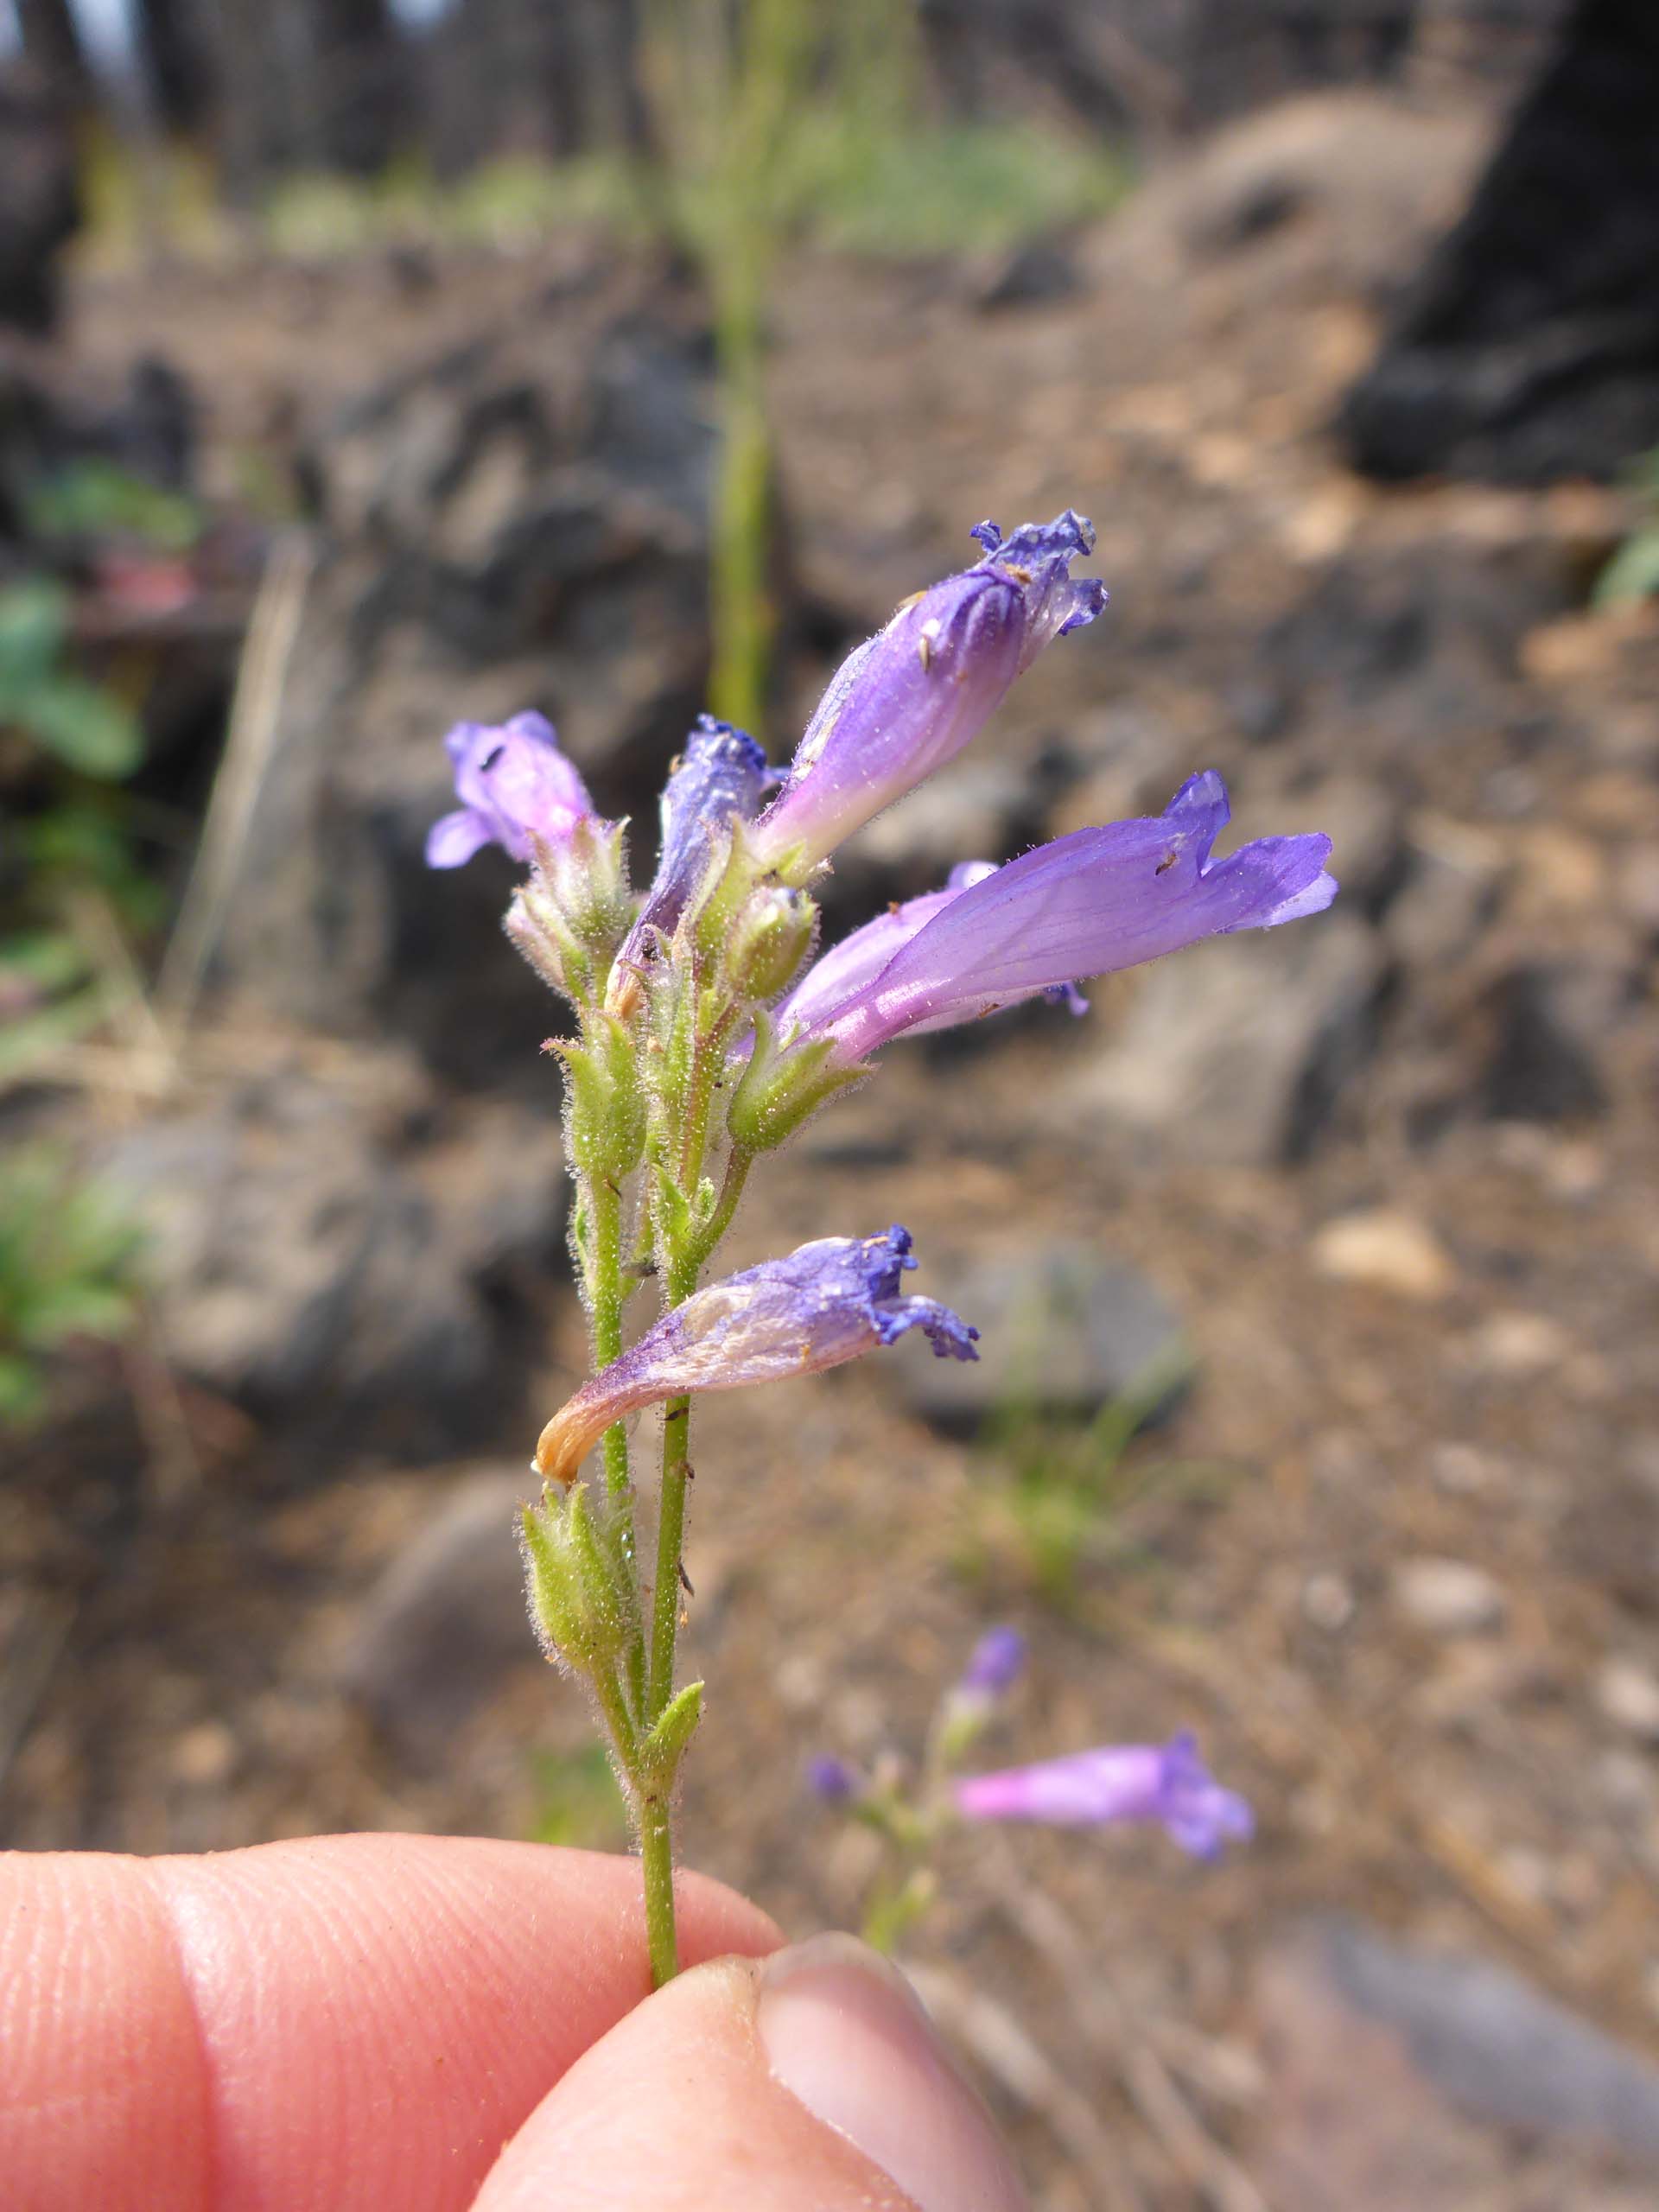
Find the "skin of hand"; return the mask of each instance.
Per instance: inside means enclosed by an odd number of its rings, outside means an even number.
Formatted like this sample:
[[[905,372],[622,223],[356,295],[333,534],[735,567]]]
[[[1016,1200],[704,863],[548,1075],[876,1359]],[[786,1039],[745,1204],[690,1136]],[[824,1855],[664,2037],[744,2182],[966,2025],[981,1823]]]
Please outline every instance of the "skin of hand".
[[[684,1974],[651,1995],[636,1866],[625,1859],[506,1841],[355,1834],[280,1843],[201,1858],[131,1859],[90,1853],[0,1855],[0,2167],[8,2212],[1020,2212],[1026,2202],[1005,2151],[900,1975],[849,1937],[823,1936],[788,1950],[766,1915],[718,1884],[688,1874],[677,1885]]]

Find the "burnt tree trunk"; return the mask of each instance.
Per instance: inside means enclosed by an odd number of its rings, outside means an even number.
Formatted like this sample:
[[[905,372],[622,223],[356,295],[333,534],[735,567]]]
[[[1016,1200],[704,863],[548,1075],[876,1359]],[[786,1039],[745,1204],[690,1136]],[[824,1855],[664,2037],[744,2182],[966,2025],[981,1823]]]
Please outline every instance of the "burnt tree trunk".
[[[57,86],[84,96],[90,87],[90,73],[71,0],[12,0],[23,56]]]
[[[168,130],[189,134],[201,128],[208,118],[216,89],[212,40],[198,0],[134,0],[136,40],[159,121]]]
[[[1554,59],[1515,117],[1458,225],[1433,253],[1402,305],[1373,366],[1348,395],[1339,426],[1357,467],[1389,480],[1443,473],[1523,484],[1580,474],[1605,478],[1659,440],[1659,6],[1652,0],[1577,0]]]

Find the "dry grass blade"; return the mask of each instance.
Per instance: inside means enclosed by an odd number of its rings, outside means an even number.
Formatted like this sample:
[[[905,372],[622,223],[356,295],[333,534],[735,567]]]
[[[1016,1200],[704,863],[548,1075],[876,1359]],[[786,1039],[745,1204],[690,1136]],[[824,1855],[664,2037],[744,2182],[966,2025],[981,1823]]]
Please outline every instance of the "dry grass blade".
[[[304,532],[291,530],[273,544],[254,607],[236,684],[224,753],[213,784],[199,852],[162,968],[156,1000],[171,1033],[177,1039],[186,1033],[229,907],[251,821],[274,750],[281,703],[316,556],[313,543]]]
[[[997,1904],[1015,1929],[1047,1962],[1066,1991],[1078,2026],[1089,2044],[1116,2072],[1136,2109],[1166,2152],[1212,2212],[1268,2212],[1266,2201],[1243,2167],[1211,2137],[1173,2079],[1165,2062],[1103,1976],[1082,1932],[1052,1898],[1022,1883],[1004,1854],[995,1878]]]

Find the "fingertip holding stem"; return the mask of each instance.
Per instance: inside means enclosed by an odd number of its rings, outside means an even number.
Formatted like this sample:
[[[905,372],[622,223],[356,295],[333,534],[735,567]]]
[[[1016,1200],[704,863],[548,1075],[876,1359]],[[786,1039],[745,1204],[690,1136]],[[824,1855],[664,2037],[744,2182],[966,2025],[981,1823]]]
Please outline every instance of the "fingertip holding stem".
[[[900,2187],[923,2212],[1024,2212],[1027,2200],[991,2119],[946,2050],[918,1997],[895,1966],[850,1936],[830,1933],[772,1955],[759,1967],[755,2028],[772,2075],[820,2120],[850,2141]]]

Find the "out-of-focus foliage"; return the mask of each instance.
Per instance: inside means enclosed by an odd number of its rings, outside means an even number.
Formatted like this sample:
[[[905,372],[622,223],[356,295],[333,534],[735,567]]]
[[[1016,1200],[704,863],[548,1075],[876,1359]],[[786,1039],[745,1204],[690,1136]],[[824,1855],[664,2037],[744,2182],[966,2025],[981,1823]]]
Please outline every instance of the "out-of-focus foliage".
[[[1216,1467],[1173,1462],[1134,1448],[1141,1432],[1189,1377],[1191,1357],[1183,1351],[1158,1364],[1087,1421],[1044,1412],[1014,1394],[984,1425],[969,1523],[957,1557],[963,1571],[976,1582],[1005,1578],[1027,1587],[1064,1613],[1074,1605],[1081,1570],[1090,1565],[1134,1566],[1141,1556],[1137,1540],[1125,1519],[1131,1508],[1155,1491],[1208,1490],[1226,1472]]]
[[[1594,606],[1605,607],[1628,604],[1659,595],[1659,448],[1635,464],[1629,479],[1641,518],[1598,576],[1593,595]]]
[[[45,541],[113,537],[134,541],[162,552],[185,553],[197,545],[204,527],[204,516],[196,503],[185,495],[162,488],[100,456],[87,456],[73,461],[32,487],[24,501],[24,521],[32,537]]]
[[[77,672],[71,664],[70,594],[60,582],[41,574],[0,589],[0,787],[7,815],[0,848],[0,1084],[23,1076],[45,1055],[92,1033],[106,1019],[126,982],[110,974],[92,938],[94,934],[147,928],[159,915],[160,892],[137,861],[129,825],[129,801],[118,786],[140,764],[144,746],[137,718],[118,692]]]
[[[45,1357],[78,1338],[116,1339],[126,1333],[135,1316],[141,1233],[107,1192],[82,1179],[73,1162],[57,1147],[41,1142],[29,1146],[0,1166],[0,1423],[19,1423],[40,1413],[47,1397]]]
[[[130,773],[141,758],[142,741],[136,720],[113,693],[76,675],[66,664],[71,598],[64,586],[42,575],[0,589],[0,730],[16,733],[80,775],[115,779]]]
[[[626,1841],[627,1824],[624,1801],[603,1746],[596,1743],[569,1753],[545,1752],[537,1756],[534,1769],[536,1806],[530,1840],[569,1847],[614,1849]]]

